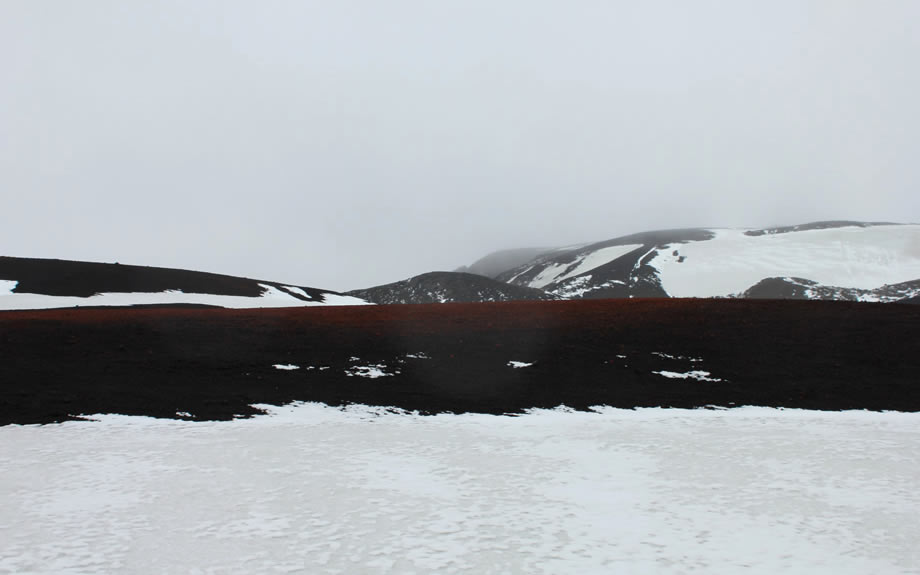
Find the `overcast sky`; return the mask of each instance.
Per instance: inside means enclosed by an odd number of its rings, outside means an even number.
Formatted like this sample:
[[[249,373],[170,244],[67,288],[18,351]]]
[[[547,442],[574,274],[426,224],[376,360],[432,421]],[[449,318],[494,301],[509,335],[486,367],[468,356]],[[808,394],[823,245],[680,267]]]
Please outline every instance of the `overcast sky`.
[[[0,254],[131,263],[197,269],[340,290],[367,287],[438,269],[454,269],[497,249],[602,240],[632,232],[675,227],[793,224],[822,219],[920,221],[920,1],[614,1],[468,0],[456,1],[125,1],[1,0],[0,22]]]

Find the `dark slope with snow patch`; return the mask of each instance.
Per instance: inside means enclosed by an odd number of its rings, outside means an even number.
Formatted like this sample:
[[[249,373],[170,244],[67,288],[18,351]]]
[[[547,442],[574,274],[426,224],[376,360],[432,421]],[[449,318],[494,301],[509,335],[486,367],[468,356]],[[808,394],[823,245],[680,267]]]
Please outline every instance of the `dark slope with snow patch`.
[[[540,289],[564,299],[593,299],[649,297],[729,297],[826,299],[891,302],[917,295],[915,282],[920,280],[920,226],[879,222],[824,221],[793,226],[748,230],[735,228],[666,230],[634,234],[575,248],[545,253],[526,263],[498,275],[496,279],[515,285]]]
[[[537,287],[566,299],[589,299],[647,297],[669,297],[659,281],[656,270],[648,264],[663,246],[711,239],[714,234],[708,229],[679,229],[654,231],[628,235],[566,251],[547,254],[498,276],[498,280],[521,286]]]
[[[431,272],[402,281],[360,290],[349,291],[345,294],[377,304],[463,303],[532,300],[551,300],[559,298],[540,290],[503,283],[483,276],[468,273],[454,272]]]
[[[916,280],[897,284],[887,285],[874,289],[862,289],[833,286],[825,286],[813,281],[801,278],[785,277],[776,277],[762,280],[738,296],[753,299],[799,299],[845,301],[880,302],[895,302],[909,299],[920,294],[920,280]]]
[[[169,292],[261,299],[270,287],[280,296],[291,299],[292,305],[324,303],[327,295],[341,296],[338,292],[219,274],[168,268],[50,259],[24,258],[0,256],[0,279],[16,283],[10,292],[13,296],[27,294],[65,298],[90,298],[98,294],[155,294]]]

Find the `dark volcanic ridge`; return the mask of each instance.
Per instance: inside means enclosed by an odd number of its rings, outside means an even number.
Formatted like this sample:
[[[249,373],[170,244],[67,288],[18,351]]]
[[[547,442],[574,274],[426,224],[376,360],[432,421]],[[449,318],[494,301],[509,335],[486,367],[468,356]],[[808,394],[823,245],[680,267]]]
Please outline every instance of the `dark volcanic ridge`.
[[[264,285],[271,286],[298,300],[319,303],[324,302],[324,294],[339,294],[332,291],[204,272],[157,267],[50,259],[24,258],[0,256],[0,280],[9,280],[18,282],[12,293],[86,298],[101,293],[151,293],[173,291],[224,296],[260,297],[265,290]]]
[[[55,422],[97,412],[193,419],[227,419],[257,413],[251,405],[314,401],[336,406],[358,403],[434,413],[447,412],[516,413],[532,408],[611,406],[625,408],[645,406],[685,407],[760,405],[816,409],[920,410],[920,339],[916,338],[920,306],[808,301],[647,299],[293,308],[257,310],[120,308],[0,312],[0,419],[0,424]]]
[[[460,303],[541,300],[555,300],[561,298],[540,290],[503,283],[483,276],[458,272],[431,272],[405,280],[362,290],[349,291],[345,294],[377,304],[397,304]]]
[[[877,302],[885,301],[911,303],[913,294],[920,293],[920,280],[916,280],[897,284],[885,285],[875,289],[846,288],[837,286],[825,286],[813,281],[801,278],[781,277],[783,278],[768,278],[759,282],[740,295],[744,298],[761,299],[796,299]]]

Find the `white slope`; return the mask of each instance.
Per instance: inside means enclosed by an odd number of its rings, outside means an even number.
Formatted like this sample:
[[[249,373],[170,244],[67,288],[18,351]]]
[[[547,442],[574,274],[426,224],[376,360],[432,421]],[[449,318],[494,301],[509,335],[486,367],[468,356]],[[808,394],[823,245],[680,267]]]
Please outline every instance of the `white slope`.
[[[100,415],[98,422],[0,427],[0,573],[348,573],[376,574],[725,573],[894,574],[920,572],[920,490],[920,414],[852,412],[830,413],[752,408],[722,411],[600,409],[598,413],[539,411],[518,418],[476,415],[420,417],[354,407],[344,411],[311,404],[272,409],[274,416],[239,421],[198,423]]]
[[[325,302],[311,302],[301,300],[270,285],[259,284],[264,290],[260,297],[231,296],[195,293],[186,293],[176,290],[161,292],[127,293],[118,292],[97,294],[87,297],[54,296],[12,292],[17,282],[4,280],[0,285],[0,310],[14,310],[45,309],[96,306],[122,306],[164,304],[201,304],[229,308],[271,308],[313,306],[370,305],[365,301],[355,297],[324,293]],[[284,286],[289,289],[297,290],[299,288]]]
[[[740,293],[763,279],[771,277],[797,277],[812,280],[827,286],[872,289],[885,285],[920,279],[920,225],[890,225],[866,227],[848,227],[757,236],[744,235],[745,230],[729,229],[713,230],[716,236],[710,240],[668,245],[649,264],[658,270],[663,289],[673,297],[703,297],[726,296]]]
[[[586,273],[618,258],[640,247],[642,244],[631,244],[606,247],[594,251],[579,255],[574,262],[552,265],[543,270],[526,285],[541,289],[551,283],[558,282]],[[514,278],[508,283],[513,283]]]

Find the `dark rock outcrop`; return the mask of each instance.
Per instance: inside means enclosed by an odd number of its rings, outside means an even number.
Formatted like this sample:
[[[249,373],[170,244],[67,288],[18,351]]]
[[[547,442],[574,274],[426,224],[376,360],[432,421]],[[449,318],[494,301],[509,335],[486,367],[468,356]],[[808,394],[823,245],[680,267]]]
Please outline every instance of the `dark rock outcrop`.
[[[508,284],[475,274],[454,272],[430,272],[406,280],[365,289],[349,291],[345,295],[357,297],[376,304],[405,304],[490,302],[532,300],[552,300],[560,298],[540,290]]]

